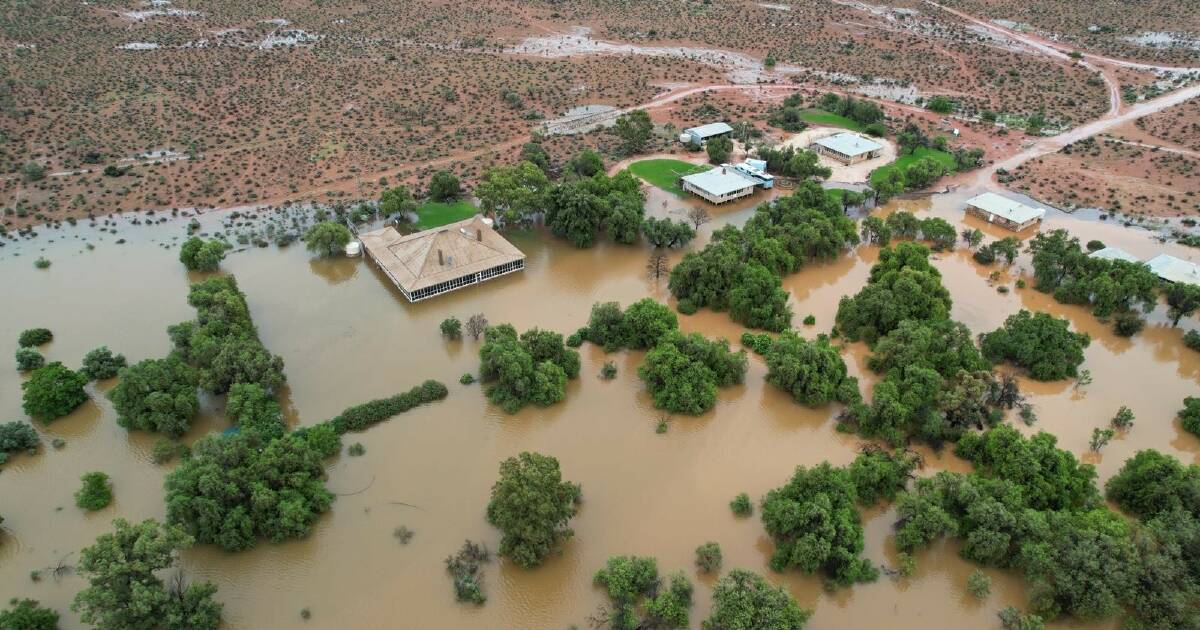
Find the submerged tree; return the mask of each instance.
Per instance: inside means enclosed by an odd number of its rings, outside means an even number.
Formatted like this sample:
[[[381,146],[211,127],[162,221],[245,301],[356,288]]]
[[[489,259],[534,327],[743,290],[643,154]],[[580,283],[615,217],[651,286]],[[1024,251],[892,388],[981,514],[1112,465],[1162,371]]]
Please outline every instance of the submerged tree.
[[[510,458],[501,463],[499,480],[492,487],[491,498],[487,507],[487,520],[503,532],[499,554],[525,569],[536,567],[574,534],[567,522],[576,514],[576,505],[581,499],[580,485],[563,481],[558,462],[555,458],[531,452],[522,452],[519,456]]]
[[[773,586],[757,573],[736,568],[718,580],[713,589],[713,603],[710,617],[702,625],[707,630],[803,630],[811,613],[799,607],[785,588]]]

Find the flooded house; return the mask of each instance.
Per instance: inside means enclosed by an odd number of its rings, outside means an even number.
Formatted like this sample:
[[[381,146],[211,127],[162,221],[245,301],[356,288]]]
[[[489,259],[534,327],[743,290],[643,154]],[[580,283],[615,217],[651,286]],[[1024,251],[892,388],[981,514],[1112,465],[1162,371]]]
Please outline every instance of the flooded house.
[[[980,218],[990,223],[999,225],[1015,232],[1022,231],[1041,222],[1045,216],[1045,210],[1028,206],[1017,201],[992,192],[986,192],[966,201],[966,213]]]
[[[815,152],[831,158],[846,165],[850,165],[879,157],[883,149],[882,145],[874,141],[854,133],[844,132],[816,140],[809,148]]]
[[[753,194],[755,187],[763,185],[761,181],[744,171],[727,164],[723,164],[708,171],[688,175],[680,178],[680,187],[684,190],[696,195],[714,204],[721,204]]]
[[[1173,283],[1200,284],[1200,267],[1196,264],[1165,253],[1161,253],[1145,262],[1151,271],[1161,279],[1167,282]]]
[[[494,230],[491,219],[476,215],[469,219],[404,236],[391,226],[362,234],[360,238],[369,259],[377,265],[410,302],[416,302],[524,269],[525,255]]]

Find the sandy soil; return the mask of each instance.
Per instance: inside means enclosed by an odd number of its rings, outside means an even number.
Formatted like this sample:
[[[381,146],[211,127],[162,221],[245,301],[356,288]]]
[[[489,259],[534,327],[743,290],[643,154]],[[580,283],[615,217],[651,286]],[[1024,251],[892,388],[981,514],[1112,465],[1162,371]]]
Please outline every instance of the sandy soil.
[[[870,173],[875,169],[890,163],[896,159],[897,151],[895,144],[886,138],[870,138],[884,147],[880,157],[851,165],[847,165],[825,156],[819,156],[819,163],[832,169],[832,173],[828,181],[842,183],[863,183],[868,182]],[[814,142],[820,139],[844,132],[844,129],[827,127],[814,127],[793,135],[783,142],[782,146],[789,146],[798,149],[806,149]]]

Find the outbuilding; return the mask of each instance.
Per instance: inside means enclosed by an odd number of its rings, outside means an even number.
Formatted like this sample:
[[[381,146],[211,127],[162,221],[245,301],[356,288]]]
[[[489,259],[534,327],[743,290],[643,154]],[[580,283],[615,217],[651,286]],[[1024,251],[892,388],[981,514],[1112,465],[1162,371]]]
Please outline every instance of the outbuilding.
[[[491,220],[478,215],[472,218],[443,226],[403,236],[391,226],[362,234],[360,238],[368,256],[387,276],[410,302],[415,302],[522,270],[524,266],[525,255],[493,229]]]
[[[967,201],[966,212],[994,224],[1000,225],[1012,231],[1019,232],[1041,222],[1045,215],[1045,210],[1028,206],[1017,201],[988,191]]]
[[[1154,274],[1162,280],[1173,283],[1200,284],[1200,267],[1194,263],[1164,253],[1156,256],[1146,263]]]
[[[697,144],[703,146],[709,140],[716,137],[731,135],[734,129],[728,124],[724,122],[716,122],[686,129],[679,136],[680,142],[685,145]]]
[[[1142,261],[1135,256],[1119,248],[1110,246],[1091,253],[1090,256],[1097,259],[1114,260],[1120,260],[1132,263],[1141,263]]]
[[[723,165],[705,172],[697,173],[685,176],[680,179],[681,188],[715,204],[722,204],[752,194],[759,182],[744,174],[729,165]]]
[[[844,132],[816,140],[810,148],[816,152],[848,165],[879,157],[883,149],[881,144],[854,133]]]

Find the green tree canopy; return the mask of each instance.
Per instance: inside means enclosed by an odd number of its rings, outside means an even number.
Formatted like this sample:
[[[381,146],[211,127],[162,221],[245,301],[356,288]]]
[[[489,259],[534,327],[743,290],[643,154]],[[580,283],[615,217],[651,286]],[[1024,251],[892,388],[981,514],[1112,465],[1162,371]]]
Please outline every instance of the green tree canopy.
[[[1033,313],[1023,309],[1007,319],[1004,326],[982,337],[982,354],[991,361],[997,362],[1006,360],[1027,369],[1031,378],[1043,381],[1058,380],[1076,376],[1078,367],[1084,361],[1083,350],[1090,344],[1090,337],[1085,333],[1070,332],[1068,321],[1043,312]]]
[[[447,171],[443,170],[435,173],[432,177],[429,186],[429,197],[435,201],[442,202],[447,202],[459,198],[462,192],[461,188],[461,184],[458,177]]]
[[[1172,511],[1179,511],[1200,519],[1200,466],[1182,464],[1175,458],[1152,449],[1140,451],[1132,458],[1125,462],[1118,474],[1109,479],[1105,486],[1107,498],[1124,510],[1144,520],[1149,520]]]
[[[53,610],[42,608],[36,600],[26,599],[20,600],[13,598],[10,602],[11,609],[0,611],[0,630],[57,630],[58,626],[59,614]]]
[[[615,132],[621,142],[623,152],[628,155],[640,153],[644,150],[653,133],[653,124],[648,113],[644,110],[638,109],[618,117],[615,126]]]
[[[593,582],[606,589],[612,606],[608,616],[609,626],[615,630],[637,630],[641,628],[687,628],[693,590],[691,582],[680,572],[671,575],[668,587],[664,588],[658,573],[656,560],[652,558],[627,556],[615,556],[608,559],[606,566],[595,574]]]
[[[949,292],[942,286],[940,273],[928,262],[929,250],[920,244],[904,242],[895,247],[881,249],[879,261],[872,267],[867,285],[853,298],[842,297],[836,316],[837,327],[850,340],[862,340],[872,345],[882,336],[892,331],[905,319],[934,321],[948,318],[951,302]]]
[[[734,149],[734,144],[732,139],[727,136],[720,136],[709,139],[706,143],[705,148],[711,162],[718,164],[726,162]]]
[[[715,405],[717,388],[743,382],[747,361],[744,350],[732,354],[726,340],[711,341],[696,333],[685,335],[677,331],[671,331],[660,338],[657,345],[647,353],[638,373],[653,398],[656,407],[668,411],[697,415],[710,409]]]
[[[175,353],[163,359],[147,359],[122,370],[117,385],[106,394],[112,402],[118,415],[117,423],[126,429],[159,432],[178,438],[187,432],[191,421],[199,411],[197,388],[198,379],[195,370],[182,361]]]
[[[395,215],[403,215],[407,221],[407,215],[415,211],[418,204],[406,186],[401,185],[386,190],[381,193],[379,204],[379,210],[386,217],[391,217]],[[326,255],[333,255],[345,247],[344,241],[336,251],[331,252]],[[433,194],[433,186],[431,182],[431,197]],[[441,181],[438,185],[443,185],[447,182]],[[349,236],[348,228],[345,235]],[[438,174],[434,175],[436,181]]]
[[[648,217],[643,220],[641,229],[644,237],[654,248],[682,247],[691,241],[695,236],[695,232],[691,225],[683,221],[675,221],[665,218],[661,219]]]
[[[788,293],[782,289],[780,278],[758,263],[748,263],[743,269],[740,279],[730,291],[729,297],[731,318],[750,328],[758,328],[778,332],[790,327],[793,313],[788,301]]]
[[[833,401],[849,404],[860,400],[857,379],[848,375],[846,366],[838,351],[824,339],[808,342],[793,331],[785,331],[770,346],[765,355],[768,371],[767,382],[791,394],[796,401],[810,407],[821,406]]]
[[[573,179],[551,189],[548,198],[545,221],[555,235],[564,237],[578,247],[590,247],[596,240],[598,233],[604,230],[613,241],[625,244],[634,243],[641,227],[645,199],[638,181],[626,170],[611,178],[602,173],[586,178]]]
[[[550,187],[550,183],[544,171],[531,162],[524,161],[514,166],[494,168],[487,172],[475,190],[475,194],[480,200],[482,210],[494,218],[507,222],[519,223],[525,221],[532,215],[547,209],[547,197]]]
[[[229,246],[225,243],[217,239],[205,240],[198,237],[191,237],[181,245],[179,259],[189,271],[200,271],[209,272],[217,270],[221,261],[224,257]]]
[[[712,596],[713,602],[711,615],[703,624],[704,630],[803,630],[811,612],[800,608],[784,588],[773,586],[757,573],[735,568],[715,583]]]
[[[613,352],[624,348],[645,349],[654,347],[662,337],[670,331],[679,329],[676,314],[668,307],[650,298],[644,298],[632,304],[623,313],[619,304],[615,302],[597,303],[593,305],[587,328],[586,338],[593,343],[604,347],[606,352]]]
[[[525,569],[537,567],[550,554],[558,550],[562,543],[574,534],[568,526],[569,519],[575,515],[581,492],[580,485],[563,481],[558,461],[554,458],[536,453],[524,452],[518,456],[509,458],[501,463],[499,478],[492,488],[490,501],[487,507],[487,520],[502,531],[499,554]]]
[[[316,253],[321,256],[332,257],[342,253],[352,237],[348,228],[339,222],[329,221],[324,221],[315,224],[308,228],[302,238],[306,244],[308,250]]]
[[[122,368],[126,367],[127,362],[124,356],[120,354],[115,354],[104,345],[88,352],[84,357],[81,372],[91,380],[103,380],[115,377]]]
[[[101,535],[94,544],[81,552],[77,571],[88,580],[89,586],[76,595],[72,610],[78,612],[82,621],[102,630],[215,630],[220,623],[223,606],[212,598],[218,589],[210,583],[187,584],[181,580],[179,589],[168,587],[157,574],[176,565],[178,551],[192,544],[192,538],[177,527],[160,524],[152,519],[133,525],[121,518],[113,522],[115,532]]]
[[[86,401],[88,397],[83,388],[89,380],[83,373],[72,371],[59,362],[52,362],[33,371],[28,380],[22,383],[23,397],[23,409],[26,414],[45,423],[69,414]]]
[[[486,391],[489,399],[510,413],[514,413],[529,403],[545,406],[561,401],[565,396],[566,380],[578,377],[580,365],[578,353],[564,346],[562,334],[532,329],[519,336],[509,323],[486,328],[484,344],[480,348],[480,379],[489,384]]]

